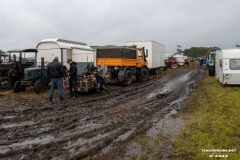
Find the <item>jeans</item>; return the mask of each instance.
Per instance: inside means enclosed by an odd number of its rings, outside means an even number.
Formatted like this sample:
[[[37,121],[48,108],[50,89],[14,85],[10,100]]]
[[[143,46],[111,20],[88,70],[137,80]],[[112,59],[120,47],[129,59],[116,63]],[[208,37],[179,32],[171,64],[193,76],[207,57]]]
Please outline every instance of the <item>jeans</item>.
[[[62,82],[61,78],[52,78],[51,81],[51,86],[49,96],[48,98],[50,99],[54,98],[53,97],[55,86],[57,86],[58,90],[58,94],[60,99],[63,99],[63,94],[62,96],[63,92],[63,89]]]

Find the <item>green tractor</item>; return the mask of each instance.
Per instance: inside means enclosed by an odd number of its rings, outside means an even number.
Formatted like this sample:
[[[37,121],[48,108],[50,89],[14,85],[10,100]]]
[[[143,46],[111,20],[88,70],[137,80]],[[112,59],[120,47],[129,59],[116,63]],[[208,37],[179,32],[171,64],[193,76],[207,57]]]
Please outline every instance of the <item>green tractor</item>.
[[[40,67],[30,68],[26,68],[24,71],[24,79],[22,79],[20,80],[15,82],[14,87],[14,91],[15,93],[20,92],[24,92],[27,86],[34,86],[34,90],[36,94],[42,93],[46,90],[45,89],[48,85],[50,81],[47,74],[47,67],[46,67],[44,62],[44,58],[42,56],[41,61],[41,65]]]
[[[36,55],[38,51],[35,49],[27,49],[23,50],[10,50],[6,53],[1,53],[0,60],[0,90],[10,90],[14,83],[22,78],[23,78],[25,68],[34,67],[36,60]]]

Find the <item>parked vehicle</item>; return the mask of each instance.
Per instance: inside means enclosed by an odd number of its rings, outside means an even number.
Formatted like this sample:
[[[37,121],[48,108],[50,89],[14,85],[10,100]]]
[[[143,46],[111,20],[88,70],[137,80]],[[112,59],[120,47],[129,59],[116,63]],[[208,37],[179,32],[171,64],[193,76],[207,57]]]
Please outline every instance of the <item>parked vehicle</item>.
[[[185,56],[177,54],[173,56],[176,60],[179,66],[181,66],[185,65]]]
[[[24,92],[26,88],[26,87],[30,86],[34,86],[34,90],[36,94],[43,93],[45,90],[46,86],[48,86],[50,79],[48,78],[47,71],[47,67],[44,62],[44,58],[42,56],[41,61],[41,65],[40,67],[30,68],[26,68],[24,71],[24,78],[19,80],[20,81],[16,81],[14,85],[14,91],[15,93],[20,92]]]
[[[59,61],[68,69],[69,69],[69,65],[67,62],[68,59],[72,59],[73,61],[77,63],[78,75],[82,74],[87,66],[90,65],[94,65],[94,56],[95,50],[94,50],[85,43],[68,40],[60,39],[45,39],[40,42],[36,47],[38,51],[37,60],[37,62],[39,65],[41,61],[41,57],[44,57],[45,63],[51,62],[54,58],[55,56],[59,56]]]
[[[148,68],[150,72],[151,73],[155,74],[159,74],[161,69],[165,68],[165,45],[159,43],[154,41],[128,41],[127,44],[127,46],[131,46],[135,45],[139,47],[140,48],[144,47],[145,48],[145,52],[148,56],[147,55],[146,59],[148,63]]]
[[[240,49],[229,49],[225,50],[217,50],[216,52],[215,67],[216,77],[220,83],[224,84],[225,85],[240,85]]]
[[[210,61],[209,67],[208,65],[209,76],[215,76],[215,61],[216,51],[212,51],[214,52],[210,52],[208,53],[208,57]]]
[[[131,85],[133,81],[133,77],[131,76],[135,75],[137,80],[143,82],[148,80],[149,76],[148,62],[147,62],[146,58],[147,56],[145,52],[145,47],[139,48],[138,49],[135,45],[130,47],[122,46],[111,46],[101,47],[97,49],[96,58],[96,62],[97,66],[100,66],[105,65],[107,69],[107,74],[109,75],[109,79],[110,81],[114,81],[119,83],[123,86],[127,86]]]
[[[6,52],[8,53],[1,54],[1,61],[2,61],[0,65],[0,90],[7,90],[11,88],[15,82],[23,78],[25,68],[34,67],[36,60],[36,53],[39,52],[35,49],[25,49],[23,50],[10,50]]]
[[[190,61],[187,56],[184,56],[184,62],[185,60],[184,66],[185,64],[189,66],[190,62]]]
[[[165,59],[165,63],[167,67],[175,69],[178,68],[178,63],[174,57],[170,57],[167,59]]]

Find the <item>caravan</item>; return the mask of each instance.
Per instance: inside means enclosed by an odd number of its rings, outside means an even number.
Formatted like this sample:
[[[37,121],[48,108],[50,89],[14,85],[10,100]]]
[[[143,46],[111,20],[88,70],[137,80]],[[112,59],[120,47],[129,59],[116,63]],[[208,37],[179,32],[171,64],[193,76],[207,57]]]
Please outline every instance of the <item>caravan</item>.
[[[36,47],[38,51],[37,58],[37,62],[40,66],[41,58],[42,57],[44,57],[44,61],[48,63],[49,62],[50,62],[57,56],[59,57],[59,61],[65,66],[69,69],[69,65],[67,62],[68,59],[71,59],[77,63],[78,70],[78,74],[79,74],[83,73],[88,64],[90,66],[94,64],[94,56],[95,50],[91,49],[91,47],[87,46],[87,44],[79,42],[61,39],[45,39],[40,42]]]
[[[218,50],[216,51],[215,64],[215,69],[216,77],[220,83],[224,84],[225,85],[240,85],[240,49],[228,49],[226,50]]]

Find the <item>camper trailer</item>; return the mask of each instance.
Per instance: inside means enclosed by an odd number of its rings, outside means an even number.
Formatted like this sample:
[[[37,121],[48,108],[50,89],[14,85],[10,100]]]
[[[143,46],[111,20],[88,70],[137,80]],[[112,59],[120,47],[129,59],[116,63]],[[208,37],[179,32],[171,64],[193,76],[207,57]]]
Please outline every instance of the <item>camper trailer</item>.
[[[177,54],[173,56],[177,61],[178,63],[178,65],[183,66],[185,63],[185,56]]]
[[[215,69],[216,77],[220,83],[224,84],[225,85],[240,85],[240,49],[228,49],[226,50],[218,50],[216,51],[215,64]]]
[[[44,57],[44,59],[46,63],[51,62],[57,55],[59,58],[59,62],[60,62],[69,69],[69,65],[67,62],[68,59],[71,59],[77,63],[78,70],[78,74],[82,74],[88,65],[94,65],[94,54],[95,50],[91,49],[87,44],[80,42],[73,41],[61,39],[45,39],[40,42],[36,47],[38,51],[37,58],[37,64],[40,65],[41,61],[41,57]]]

